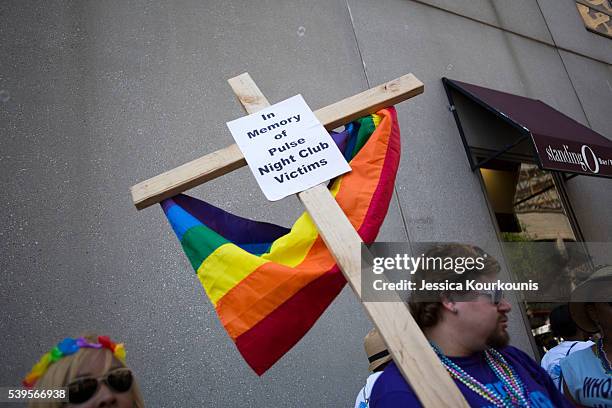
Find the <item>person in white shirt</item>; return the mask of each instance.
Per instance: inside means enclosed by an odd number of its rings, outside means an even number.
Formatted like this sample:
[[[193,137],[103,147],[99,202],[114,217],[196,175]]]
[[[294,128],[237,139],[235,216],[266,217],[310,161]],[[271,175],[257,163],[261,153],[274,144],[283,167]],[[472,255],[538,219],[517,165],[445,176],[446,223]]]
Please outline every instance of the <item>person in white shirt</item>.
[[[612,266],[604,266],[597,270],[584,282],[574,289],[571,296],[570,311],[572,318],[580,328],[590,333],[598,333],[599,337],[594,346],[572,354],[560,361],[564,394],[575,404],[582,407],[605,408],[612,408],[612,300]]]
[[[550,313],[549,320],[551,329],[555,337],[564,339],[561,343],[549,350],[544,356],[541,361],[541,365],[547,372],[553,380],[558,389],[562,391],[560,380],[561,375],[560,360],[577,351],[590,347],[595,344],[591,341],[584,341],[588,338],[588,334],[578,327],[572,319],[568,305],[566,304],[557,307]]]
[[[369,400],[372,389],[376,380],[382,373],[387,364],[391,361],[391,357],[382,338],[375,327],[364,337],[364,347],[370,363],[368,370],[373,373],[367,378],[366,383],[357,395],[355,403],[355,408],[365,408],[369,407]]]

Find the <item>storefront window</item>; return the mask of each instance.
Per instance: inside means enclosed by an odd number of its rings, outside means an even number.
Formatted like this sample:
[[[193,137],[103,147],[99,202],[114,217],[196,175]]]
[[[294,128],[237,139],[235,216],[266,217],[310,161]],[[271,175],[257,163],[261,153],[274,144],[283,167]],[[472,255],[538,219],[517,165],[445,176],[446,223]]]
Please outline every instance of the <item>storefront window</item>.
[[[567,247],[577,240],[555,180],[550,172],[538,168],[535,164],[504,161],[496,161],[486,167],[480,169],[488,199],[493,209],[499,228],[502,241],[509,242],[548,242],[559,251],[559,256],[549,262],[551,285],[566,287],[566,293],[570,293],[582,276],[577,278],[575,271],[578,265],[567,265],[571,262],[565,254]],[[553,302],[523,302],[539,352],[543,353],[558,343],[549,330],[547,319],[552,309],[561,304]],[[584,264],[585,270],[589,266]]]
[[[551,310],[557,306],[579,298],[597,302],[606,302],[609,298],[609,286],[605,285],[607,274],[601,267],[612,263],[612,250],[607,243],[585,242],[570,203],[570,197],[565,188],[567,179],[575,177],[612,177],[612,170],[607,159],[612,152],[612,146],[607,138],[538,100],[447,78],[442,78],[445,89],[472,170],[480,172],[487,199],[497,224],[504,258],[510,277],[517,287],[525,284],[528,288],[515,291],[529,324],[541,354],[555,344],[549,333],[547,320]],[[594,6],[604,14],[611,9],[607,0],[576,0],[585,7]],[[595,277],[597,283],[586,284],[598,271],[604,271]],[[607,28],[608,17],[597,15]],[[528,287],[538,281],[537,289]]]

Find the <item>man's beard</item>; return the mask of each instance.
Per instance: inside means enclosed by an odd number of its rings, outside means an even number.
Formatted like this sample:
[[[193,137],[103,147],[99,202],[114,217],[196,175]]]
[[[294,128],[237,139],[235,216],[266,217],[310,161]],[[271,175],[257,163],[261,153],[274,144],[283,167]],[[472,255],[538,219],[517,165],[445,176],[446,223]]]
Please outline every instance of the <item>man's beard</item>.
[[[508,345],[510,339],[507,331],[500,327],[496,331],[491,334],[487,340],[487,344],[489,347],[497,349],[505,347]]]

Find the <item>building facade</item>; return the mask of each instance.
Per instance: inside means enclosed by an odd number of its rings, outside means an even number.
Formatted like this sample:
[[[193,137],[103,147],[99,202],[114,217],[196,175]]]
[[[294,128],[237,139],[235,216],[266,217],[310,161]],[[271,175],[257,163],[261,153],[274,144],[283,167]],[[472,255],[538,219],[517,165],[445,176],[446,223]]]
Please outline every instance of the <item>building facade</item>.
[[[483,173],[470,167],[441,79],[445,77],[540,100],[610,139],[612,124],[612,42],[605,2],[564,0],[394,0],[371,2],[361,0],[152,2],[99,2],[4,1],[0,6],[0,105],[2,200],[7,216],[2,230],[1,339],[3,367],[0,384],[15,386],[39,356],[60,338],[94,330],[126,343],[129,363],[138,374],[145,399],[152,406],[350,406],[368,374],[362,339],[372,325],[347,287],[306,337],[261,379],[245,365],[223,329],[158,207],[136,212],[129,198],[129,186],[232,143],[225,122],[244,115],[225,80],[248,71],[272,104],[301,92],[313,110],[410,72],[426,84],[424,94],[396,106],[402,133],[402,156],[394,197],[378,241],[456,241],[474,243],[503,260],[503,229]],[[564,206],[572,213],[560,221],[553,203],[545,220],[532,218],[533,208],[523,204],[517,221],[546,237],[610,243],[612,239],[612,179],[580,176],[561,181]],[[294,198],[268,203],[245,168],[189,193],[244,216],[290,225],[302,210]],[[515,299],[509,328],[514,345],[536,356],[528,313]],[[602,250],[599,263],[612,262]]]

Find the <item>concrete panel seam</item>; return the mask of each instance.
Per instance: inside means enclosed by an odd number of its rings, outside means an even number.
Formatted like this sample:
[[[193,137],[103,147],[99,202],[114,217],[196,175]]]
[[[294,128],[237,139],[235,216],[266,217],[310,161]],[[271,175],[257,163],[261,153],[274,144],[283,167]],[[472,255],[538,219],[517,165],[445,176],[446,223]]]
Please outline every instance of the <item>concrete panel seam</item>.
[[[539,0],[536,0],[536,4],[541,15],[544,20],[546,27],[550,35],[554,45],[556,52],[559,56],[561,63],[570,83],[575,95],[579,105],[583,113],[586,122],[589,127],[591,126],[588,116],[578,93],[574,85],[574,83],[565,63],[563,57],[560,52],[560,48],[557,46],[547,20],[544,14],[540,5]]]
[[[394,184],[394,195],[397,202],[404,229],[406,237],[406,241],[409,245],[412,254],[413,250],[411,243],[410,236],[408,229],[407,223],[405,217],[404,212],[402,208],[401,203],[397,189],[397,188]]]
[[[349,16],[350,21],[352,30],[354,35],[356,45],[359,57],[361,61],[364,74],[367,86],[367,88],[371,88],[370,83],[368,76],[365,62],[362,54],[357,35],[354,20],[350,6],[349,1],[350,0],[346,0],[346,5]]]
[[[415,3],[429,7],[475,22],[482,24],[489,27],[529,40],[560,50],[573,54],[598,62],[610,65],[608,62],[567,48],[556,45],[551,32],[551,38],[553,39],[553,43],[548,42],[505,28],[495,25],[485,21],[450,10],[440,6],[429,4],[422,0],[409,0]],[[544,20],[546,22],[545,17]]]

